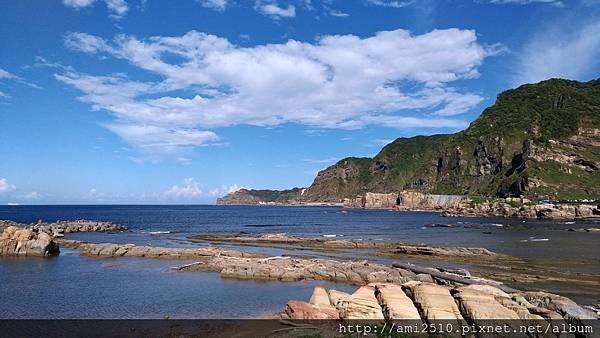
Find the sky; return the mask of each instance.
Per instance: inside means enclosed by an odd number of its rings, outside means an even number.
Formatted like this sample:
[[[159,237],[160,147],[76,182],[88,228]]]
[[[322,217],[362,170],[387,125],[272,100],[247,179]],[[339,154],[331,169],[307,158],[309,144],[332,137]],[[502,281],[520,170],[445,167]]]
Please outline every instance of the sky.
[[[554,77],[585,81],[600,77],[600,0],[109,0],[0,1],[0,204],[128,204],[213,203],[217,197],[241,188],[278,189],[309,186],[318,171],[347,156],[373,156],[386,144],[399,137],[455,132],[465,128],[504,90]]]

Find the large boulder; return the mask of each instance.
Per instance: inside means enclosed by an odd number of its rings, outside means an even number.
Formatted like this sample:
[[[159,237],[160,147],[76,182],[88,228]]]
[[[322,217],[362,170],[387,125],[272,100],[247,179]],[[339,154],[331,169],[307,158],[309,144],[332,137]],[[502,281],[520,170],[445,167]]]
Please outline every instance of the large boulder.
[[[420,312],[424,317],[423,319],[427,321],[440,320],[452,320],[461,323],[463,322],[463,318],[456,303],[450,293],[449,289],[443,286],[430,283],[413,283],[405,283],[404,286],[410,289],[415,305],[419,308]]]
[[[409,297],[405,293],[400,285],[385,283],[375,284],[375,294],[381,306],[384,316],[388,320],[420,320],[420,316],[418,311]]]
[[[21,229],[14,226],[10,226],[5,229],[0,237],[0,256],[49,256],[59,254],[59,247],[57,243],[53,241],[53,238],[49,235],[45,233],[37,233],[29,229]]]
[[[339,312],[335,308],[331,307],[327,307],[325,308],[313,305],[302,301],[290,300],[287,304],[285,311],[285,314],[291,319],[306,320],[339,319]]]
[[[372,286],[362,286],[348,298],[342,301],[340,315],[344,319],[363,319],[384,320],[384,318],[381,307],[375,295],[375,288]]]

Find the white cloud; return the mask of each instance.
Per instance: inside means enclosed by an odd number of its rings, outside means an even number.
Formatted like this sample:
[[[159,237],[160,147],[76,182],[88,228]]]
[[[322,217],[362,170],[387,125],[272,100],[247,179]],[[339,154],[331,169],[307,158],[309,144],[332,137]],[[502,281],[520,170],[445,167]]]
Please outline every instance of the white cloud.
[[[126,142],[136,145],[150,153],[176,153],[183,148],[201,146],[207,143],[219,140],[215,132],[190,129],[171,129],[148,125],[142,125],[119,123],[114,124],[108,124],[107,128],[123,138]],[[190,162],[188,161],[180,161],[185,157],[178,157],[179,162]]]
[[[92,54],[96,53],[100,51],[110,51],[110,47],[103,39],[89,34],[83,33],[70,32],[66,34],[64,40],[65,46],[71,49],[80,51],[88,54]]]
[[[68,7],[78,8],[82,8],[90,6],[96,1],[94,0],[63,0],[63,4]]]
[[[228,0],[199,0],[203,7],[204,7],[220,11],[224,10],[227,6],[228,4]]]
[[[39,199],[41,196],[42,195],[35,191],[31,191],[33,192],[28,193],[23,196],[24,199],[28,199],[32,200]]]
[[[6,193],[12,191],[16,189],[16,186],[8,182],[9,181],[5,178],[1,178],[0,181],[0,193]]]
[[[1,68],[0,69],[0,81],[5,80],[12,81],[37,89],[41,89],[43,88],[37,85],[38,84],[32,83],[27,81],[21,77],[11,73]],[[0,96],[9,97],[7,94],[0,94]]]
[[[596,77],[600,72],[600,22],[594,22],[580,25],[571,23],[563,25],[557,25],[534,36],[529,42],[524,45],[518,60],[515,84],[531,83],[555,77],[579,80],[585,80]]]
[[[17,78],[17,76],[1,68],[0,69],[0,79],[13,79]]]
[[[498,46],[486,47],[478,44],[475,31],[446,28],[418,36],[404,30],[385,31],[366,38],[349,35],[324,36],[314,43],[291,40],[285,43],[240,47],[223,38],[194,31],[175,37],[153,37],[143,40],[121,34],[111,41],[83,33],[69,33],[64,42],[69,48],[102,57],[113,57],[125,60],[137,68],[159,76],[155,82],[133,80],[122,74],[92,75],[69,71],[54,75],[57,79],[82,91],[81,101],[90,103],[93,109],[109,111],[116,119],[105,126],[132,144],[151,152],[174,153],[179,149],[214,143],[219,137],[207,129],[237,125],[275,126],[286,123],[297,123],[313,127],[356,129],[369,124],[403,128],[456,128],[465,126],[465,121],[443,117],[464,113],[482,100],[476,93],[464,93],[451,85],[455,80],[475,78],[484,59],[499,52]]]
[[[203,193],[200,183],[193,178],[186,178],[182,186],[174,185],[168,190],[163,193],[167,197],[175,198],[186,199],[201,197]]]
[[[112,14],[111,13],[111,17],[118,19],[124,16],[128,10],[128,6],[125,0],[105,0],[106,5],[109,10]]]
[[[537,3],[548,4],[558,7],[563,7],[566,5],[560,0],[487,0],[491,3],[498,4],[510,4],[525,5]]]
[[[219,188],[214,189],[210,191],[210,195],[216,197],[221,197],[244,188],[243,186],[239,186],[238,184],[234,184],[229,186],[223,185]]]
[[[295,6],[289,5],[285,8],[280,6],[275,2],[267,2],[260,0],[258,0],[255,5],[255,9],[262,14],[271,17],[275,19],[286,18],[294,18],[296,15],[296,11]]]
[[[109,11],[111,18],[118,19],[122,18],[127,12],[129,8],[127,2],[124,0],[103,0]],[[63,0],[63,5],[76,9],[80,9],[89,7],[93,6],[96,0]]]
[[[348,17],[351,16],[347,13],[337,10],[327,7],[326,8],[325,7],[326,11],[329,15],[336,17]]]
[[[367,0],[369,3],[378,6],[397,8],[399,8],[406,7],[413,4],[416,1],[412,0],[408,1],[388,0]]]
[[[331,158],[319,159],[304,159],[303,161],[308,163],[315,164],[325,164],[337,162],[339,159],[340,158],[332,157]]]

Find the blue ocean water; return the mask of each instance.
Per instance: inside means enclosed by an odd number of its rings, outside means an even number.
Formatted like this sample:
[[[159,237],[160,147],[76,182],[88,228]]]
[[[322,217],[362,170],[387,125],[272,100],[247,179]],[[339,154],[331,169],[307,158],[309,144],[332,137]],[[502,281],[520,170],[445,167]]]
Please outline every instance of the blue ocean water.
[[[452,246],[484,247],[494,251],[534,260],[544,260],[545,264],[564,264],[565,259],[586,263],[555,267],[588,273],[600,273],[598,260],[600,236],[596,234],[566,231],[570,228],[599,226],[592,223],[553,221],[531,221],[485,218],[445,218],[436,213],[418,212],[394,212],[382,210],[348,210],[337,207],[172,205],[149,206],[103,205],[99,206],[0,206],[0,218],[23,222],[85,219],[111,221],[128,225],[131,231],[113,234],[92,233],[70,234],[67,238],[104,242],[187,247],[209,244],[192,242],[187,239],[189,235],[208,233],[286,233],[291,235],[345,238]],[[175,273],[171,267],[190,262],[136,258],[97,259],[81,256],[75,250],[61,249],[61,256],[46,259],[34,258],[0,258],[0,284],[5,291],[0,299],[0,318],[163,318],[252,318],[281,310],[289,299],[308,300],[314,285],[330,285],[324,282],[285,283],[227,280],[214,273]],[[377,261],[383,259],[362,251],[347,254]],[[428,223],[450,223],[454,228],[424,228]],[[243,251],[262,250],[274,254],[286,253],[279,249],[236,248]],[[353,290],[351,285],[334,285],[339,290]]]

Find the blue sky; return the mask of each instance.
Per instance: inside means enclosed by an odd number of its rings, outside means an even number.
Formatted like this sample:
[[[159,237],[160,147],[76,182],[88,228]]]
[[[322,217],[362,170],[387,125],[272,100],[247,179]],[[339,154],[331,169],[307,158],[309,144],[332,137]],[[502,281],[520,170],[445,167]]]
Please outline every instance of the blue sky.
[[[400,136],[455,132],[467,126],[504,89],[553,77],[589,80],[600,76],[600,0],[355,0],[169,0],[24,0],[0,2],[0,204],[129,203],[213,203],[215,198],[240,187],[277,189],[310,185],[317,171],[347,156],[374,156],[384,144]]]

